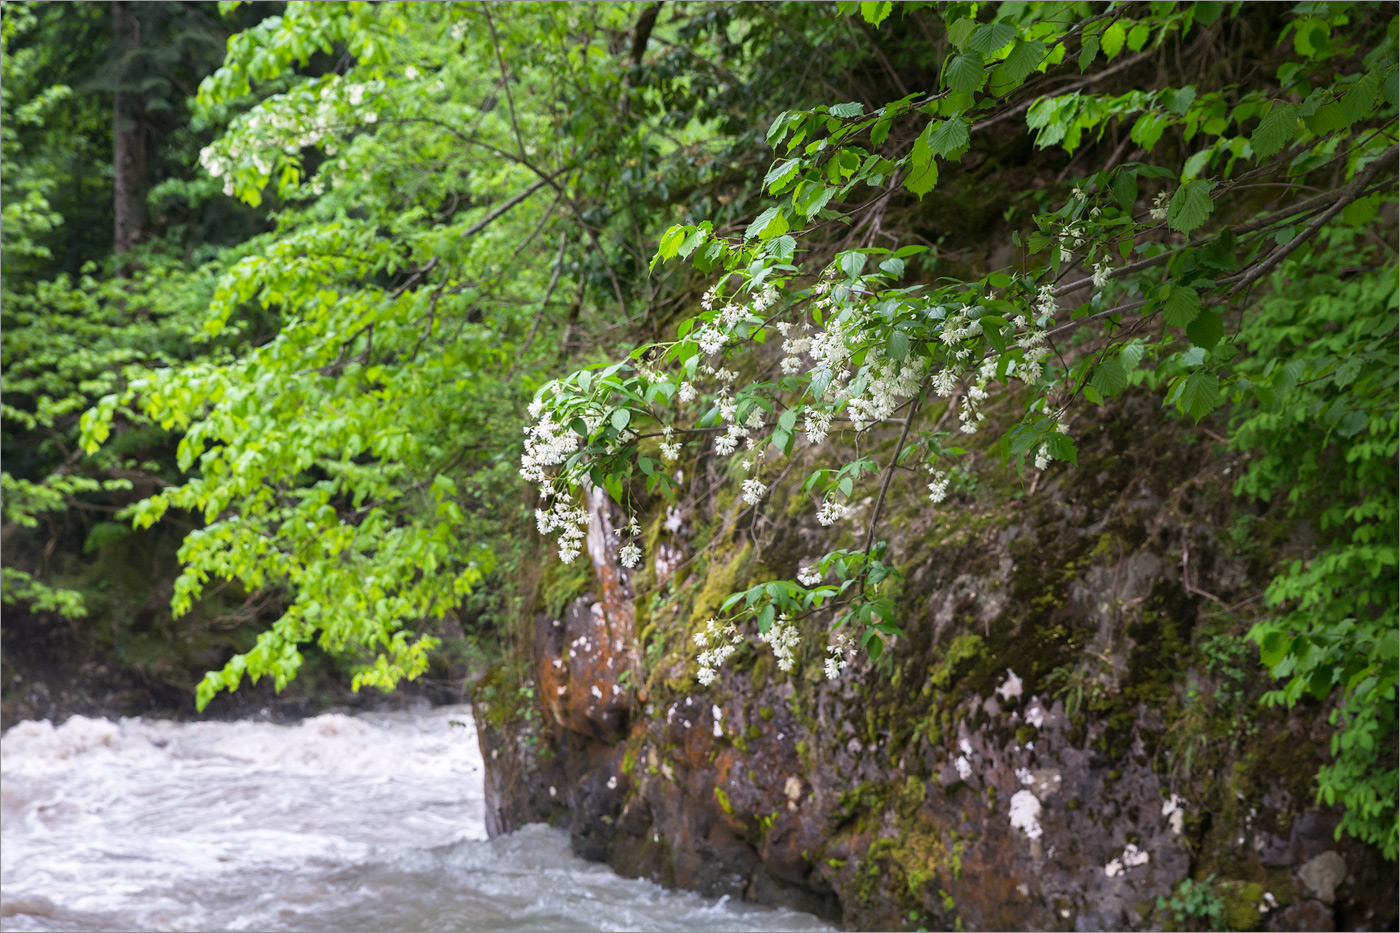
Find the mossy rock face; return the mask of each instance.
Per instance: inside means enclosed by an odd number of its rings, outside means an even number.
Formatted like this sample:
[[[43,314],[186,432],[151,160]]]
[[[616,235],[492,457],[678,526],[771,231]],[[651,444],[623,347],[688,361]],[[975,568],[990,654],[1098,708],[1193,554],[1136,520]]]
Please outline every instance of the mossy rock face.
[[[1291,854],[1330,843],[1336,816],[1312,805],[1312,778],[1325,748],[1315,742],[1317,711],[1257,710],[1269,682],[1238,644],[1242,622],[1181,585],[1182,546],[1189,544],[1193,586],[1236,603],[1266,583],[1250,574],[1269,563],[1254,553],[1242,565],[1220,541],[1239,510],[1206,447],[1184,443],[1182,425],[1164,419],[1157,399],[1131,396],[1076,423],[1080,466],[1052,469],[1030,484],[975,452],[981,486],[934,510],[915,488],[891,487],[888,527],[892,554],[903,555],[904,584],[893,592],[902,636],[877,664],[859,655],[835,682],[821,676],[828,618],[805,618],[796,668],[781,673],[766,645],[744,644],[708,689],[696,686],[693,635],[730,593],[793,573],[801,561],[851,538],[851,529],[824,529],[790,500],[773,501],[756,537],[727,528],[723,503],[707,505],[705,541],[687,542],[697,575],[648,606],[647,694],[630,722],[627,817],[590,838],[614,840],[608,858],[620,869],[715,894],[728,893],[721,869],[773,903],[806,904],[851,928],[907,928],[911,912],[934,929],[1147,929],[1160,919],[1155,898],[1177,892],[1182,879],[1215,873],[1235,924],[1260,925],[1259,899],[1273,893],[1272,919],[1291,909]],[[554,743],[567,776],[596,773],[599,751],[578,735]],[[1372,885],[1369,927],[1391,923],[1393,879]],[[722,707],[722,736],[714,737],[710,705]]]
[[[1256,930],[1262,927],[1264,918],[1259,908],[1264,902],[1264,886],[1256,882],[1240,881],[1225,881],[1218,884],[1217,891],[1224,903],[1224,920],[1231,931],[1243,931]]]

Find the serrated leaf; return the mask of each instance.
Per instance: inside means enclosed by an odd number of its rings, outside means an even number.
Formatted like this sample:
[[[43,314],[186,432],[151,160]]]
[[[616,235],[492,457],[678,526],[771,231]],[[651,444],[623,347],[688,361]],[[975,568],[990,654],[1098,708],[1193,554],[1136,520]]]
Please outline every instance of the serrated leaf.
[[[1162,306],[1166,323],[1171,326],[1184,328],[1197,318],[1201,311],[1199,292],[1188,286],[1173,286]]]
[[[1197,98],[1196,86],[1188,85],[1181,88],[1170,90],[1163,97],[1169,111],[1183,117],[1191,105]]]
[[[1020,85],[1039,66],[1045,55],[1045,45],[1038,41],[1020,41],[1013,48],[1004,61],[994,69],[990,78],[989,92],[998,96],[1003,96]]]
[[[850,278],[855,278],[861,274],[867,262],[866,254],[852,251],[844,254],[839,259],[838,266],[844,275]]]
[[[747,228],[744,235],[745,239],[751,239],[757,236],[762,239],[769,239],[783,234],[788,231],[789,225],[779,206],[773,206],[762,212]]]
[[[1138,183],[1136,174],[1130,170],[1120,169],[1115,178],[1112,187],[1112,192],[1115,200],[1124,211],[1130,214],[1133,210],[1138,197]]]
[[[902,362],[908,355],[910,348],[910,341],[908,336],[905,332],[896,329],[891,332],[886,345],[886,355],[891,359]]]
[[[1090,64],[1092,64],[1100,50],[1100,40],[1098,36],[1090,36],[1083,41],[1078,60],[1078,64],[1081,72],[1086,71]]]
[[[782,140],[780,135],[786,135],[786,129],[789,113],[785,111],[776,116],[769,128],[766,135],[766,142],[770,145],[775,145]]]
[[[1368,116],[1374,108],[1376,98],[1379,87],[1379,80],[1375,72],[1368,71],[1362,75],[1360,79],[1354,83],[1341,100],[1342,117],[1346,125],[1351,125]]]
[[[795,254],[796,240],[791,236],[785,234],[770,241],[769,248],[769,253],[776,258],[781,259],[789,259]]]
[[[1044,443],[1053,459],[1073,464],[1077,464],[1077,447],[1073,440],[1067,435],[1059,432],[1053,432],[1045,438]]]
[[[1129,32],[1127,40],[1127,44],[1130,50],[1134,52],[1140,51],[1145,45],[1150,35],[1150,27],[1145,23],[1140,22],[1134,25]]]
[[[960,156],[967,148],[970,138],[968,124],[959,117],[953,117],[933,127],[928,139],[928,146],[935,155],[946,158]]]
[[[986,80],[986,72],[982,57],[974,52],[966,52],[957,56],[948,64],[943,76],[944,87],[956,94],[973,95]]]
[[[1094,371],[1089,384],[1104,397],[1112,396],[1127,386],[1128,380],[1127,373],[1119,359],[1110,357],[1101,361]]]
[[[624,408],[614,409],[610,419],[613,426],[616,430],[621,431],[625,429],[630,422],[631,414],[630,410]]]
[[[1126,43],[1127,37],[1127,26],[1121,21],[1116,21],[1104,30],[1100,42],[1103,52],[1109,60],[1114,59],[1122,50]]]
[[[888,136],[892,122],[889,116],[887,115],[878,120],[872,127],[870,131],[870,138],[873,145],[878,146],[882,144]]]
[[[1196,372],[1187,376],[1180,385],[1177,395],[1177,407],[1186,414],[1190,415],[1198,422],[1221,404],[1223,400],[1221,395],[1218,377],[1212,372]]]
[[[863,0],[860,4],[860,13],[865,21],[877,27],[891,14],[893,7],[892,0]]]
[[[801,164],[801,159],[792,158],[780,163],[771,168],[765,176],[763,183],[772,194],[776,194],[781,187],[796,176]]]
[[[938,172],[934,162],[930,139],[934,124],[930,123],[924,129],[916,140],[909,157],[910,171],[904,182],[906,188],[921,197],[936,186],[938,178]]]
[[[854,101],[830,106],[828,111],[831,115],[839,118],[848,119],[858,117],[862,115],[864,111],[863,105],[859,102]]]
[[[1262,161],[1272,156],[1281,150],[1296,133],[1298,123],[1297,108],[1291,104],[1276,104],[1260,122],[1251,135],[1250,139],[1251,147],[1257,159]]]
[[[1180,186],[1171,199],[1168,206],[1167,222],[1170,228],[1182,233],[1189,233],[1202,225],[1213,211],[1214,205],[1210,195],[1211,183],[1203,180],[1193,180]]]
[[[1214,350],[1219,341],[1224,335],[1224,329],[1219,317],[1212,310],[1202,309],[1196,317],[1186,327],[1186,331],[1194,346],[1203,348],[1207,350]]]
[[[1002,48],[1016,38],[1017,32],[1015,26],[1002,22],[982,24],[972,33],[966,48],[970,51],[976,52],[985,57]]]
[[[953,45],[960,51],[964,50],[969,39],[979,25],[976,21],[970,18],[964,17],[959,19],[948,27],[948,36]]]

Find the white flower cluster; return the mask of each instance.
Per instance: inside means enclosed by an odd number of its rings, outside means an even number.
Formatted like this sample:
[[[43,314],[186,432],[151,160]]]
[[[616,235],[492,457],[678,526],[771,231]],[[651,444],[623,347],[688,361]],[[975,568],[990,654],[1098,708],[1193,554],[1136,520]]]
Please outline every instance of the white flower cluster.
[[[1152,207],[1149,211],[1150,218],[1155,221],[1162,221],[1167,219],[1169,197],[1167,192],[1164,191],[1157,194],[1154,199]]]
[[[833,632],[828,645],[828,656],[825,661],[824,669],[826,677],[830,680],[835,680],[848,665],[847,653],[853,648],[853,640],[843,632]]]
[[[929,498],[934,503],[941,503],[946,497],[948,490],[950,479],[948,472],[935,470],[930,464],[928,468],[931,475],[931,481],[927,487],[930,491]]]
[[[716,677],[716,670],[723,665],[734,652],[744,638],[733,623],[720,623],[713,618],[707,621],[705,631],[695,633],[694,638],[697,645],[705,649],[699,657],[698,681],[703,685],[709,685]]]
[[[832,498],[825,498],[818,510],[817,517],[820,524],[824,526],[830,526],[850,515],[850,508]]]
[[[620,547],[619,554],[619,561],[622,566],[629,569],[636,567],[641,560],[642,554],[640,547],[633,543],[629,543]]]
[[[795,663],[794,652],[800,643],[800,636],[795,625],[789,621],[786,615],[780,615],[771,625],[767,633],[760,633],[759,639],[771,646],[780,670],[790,671]]]
[[[812,373],[827,372],[831,379],[827,391],[828,396],[834,397],[850,372],[844,368],[850,357],[850,349],[847,344],[848,333],[840,320],[832,319],[827,324],[825,329],[812,338],[809,348],[810,354],[816,365]]]
[[[765,485],[756,478],[748,478],[743,483],[743,501],[750,505],[757,505],[761,500],[767,490]]]
[[[797,576],[798,581],[807,587],[812,587],[820,584],[824,576],[818,564],[812,563],[799,569]]]
[[[894,413],[902,399],[907,399],[919,390],[926,368],[926,363],[923,358],[909,357],[901,364],[883,358],[874,364],[872,375],[863,394],[850,398],[847,409],[854,428],[858,431],[879,423]]]
[[[674,430],[672,426],[668,425],[663,428],[663,438],[660,444],[660,451],[664,459],[670,461],[678,459],[681,449],[681,443],[674,440]]]
[[[236,121],[231,130],[214,146],[203,147],[199,156],[201,165],[213,178],[221,178],[248,161],[264,179],[270,177],[275,167],[274,158],[278,152],[295,158],[303,148],[321,146],[328,156],[337,152],[333,141],[346,105],[359,108],[367,94],[380,90],[380,83],[361,84],[344,82],[339,76],[332,75],[267,100]],[[224,179],[224,195],[234,195],[234,181],[231,176]],[[374,123],[379,116],[371,110],[360,117],[366,122]],[[313,193],[319,193],[325,186],[318,180],[312,184]]]
[[[1085,241],[1086,235],[1084,229],[1077,224],[1072,223],[1064,229],[1059,236],[1059,240],[1062,247],[1072,250],[1080,248]]]
[[[832,415],[829,411],[809,408],[804,412],[804,426],[807,439],[812,444],[820,444],[828,435],[832,420]]]
[[[1103,289],[1107,284],[1111,275],[1112,267],[1110,263],[1106,259],[1100,261],[1093,266],[1092,282],[1094,287],[1098,289]]]
[[[569,564],[578,556],[583,538],[590,521],[589,513],[585,509],[571,507],[567,502],[557,501],[552,510],[536,509],[535,514],[540,535],[548,535],[556,531],[559,533],[559,558],[564,563]]]
[[[538,398],[530,406],[530,414],[539,419],[535,425],[526,427],[525,450],[521,460],[520,476],[527,481],[541,484],[541,498],[547,494],[547,488],[543,484],[547,483],[546,469],[562,464],[578,449],[581,439],[570,426],[556,423],[549,412],[544,411],[543,400]]]

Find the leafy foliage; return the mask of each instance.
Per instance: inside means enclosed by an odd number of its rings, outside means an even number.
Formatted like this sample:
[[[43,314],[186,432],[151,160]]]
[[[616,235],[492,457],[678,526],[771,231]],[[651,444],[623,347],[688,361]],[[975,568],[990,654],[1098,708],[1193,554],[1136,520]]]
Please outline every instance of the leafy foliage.
[[[1333,702],[1338,736],[1319,794],[1347,806],[1345,828],[1395,857],[1395,329],[1396,19],[1378,5],[1305,3],[1275,19],[1238,4],[839,3],[835,5],[296,3],[233,32],[222,65],[200,84],[181,151],[203,171],[158,185],[151,198],[261,214],[237,244],[169,235],[143,251],[133,275],[43,274],[58,217],[33,133],[70,91],[45,84],[34,57],[10,49],[34,16],[6,16],[5,118],[5,249],[35,279],[6,298],[6,430],[43,454],[41,466],[6,478],[7,519],[20,524],[126,479],[140,491],[119,517],[144,527],[182,511],[203,523],[185,538],[172,608],[181,613],[223,581],[282,596],[283,611],[253,647],[204,679],[198,703],[264,675],[284,686],[309,642],[362,660],[356,682],[387,689],[426,670],[438,622],[514,590],[530,514],[513,471],[537,487],[536,528],[559,536],[561,560],[577,558],[588,521],[582,500],[601,491],[630,518],[613,547],[626,568],[643,560],[642,512],[687,495],[683,477],[714,469],[736,487],[731,524],[756,517],[780,487],[839,532],[860,512],[861,528],[782,578],[718,599],[704,671],[754,632],[790,670],[803,625],[828,627],[826,673],[837,678],[857,645],[876,658],[900,637],[898,562],[879,532],[891,485],[920,470],[938,507],[970,473],[967,445],[990,446],[1025,475],[1077,462],[1076,414],[1140,388],[1253,455],[1238,494],[1290,506],[1316,529],[1318,545],[1279,570],[1254,636],[1282,686],[1271,702]],[[951,211],[949,189],[976,186],[989,153],[1014,151],[1056,168],[1032,185],[1018,175],[1012,239],[984,269],[937,266],[943,252],[894,218]],[[1280,30],[1266,70],[1204,69],[1192,82],[1132,80],[1135,69],[1253,32],[1263,21]],[[7,597],[76,615],[79,603],[7,568]],[[149,469],[129,447],[158,435],[177,444],[171,462]],[[902,44],[891,37],[909,21],[931,38]]]

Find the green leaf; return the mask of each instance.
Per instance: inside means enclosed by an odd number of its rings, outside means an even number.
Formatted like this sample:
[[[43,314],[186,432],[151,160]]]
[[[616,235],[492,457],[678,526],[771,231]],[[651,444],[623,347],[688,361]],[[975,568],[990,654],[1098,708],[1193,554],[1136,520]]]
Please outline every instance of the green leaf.
[[[1375,72],[1367,71],[1352,86],[1343,97],[1341,101],[1341,113],[1345,124],[1349,126],[1367,117],[1374,108],[1379,86],[1379,79]]]
[[[866,254],[854,251],[850,251],[841,255],[838,262],[838,267],[848,278],[856,278],[862,273],[867,261]]]
[[[1120,360],[1116,358],[1110,357],[1101,361],[1094,371],[1089,384],[1104,397],[1112,396],[1127,386],[1128,376]]]
[[[1197,317],[1186,326],[1186,331],[1193,345],[1208,350],[1213,350],[1224,335],[1224,329],[1221,321],[1214,311],[1207,309],[1202,309]]]
[[[1078,60],[1078,64],[1081,72],[1086,71],[1096,58],[1100,50],[1100,40],[1098,36],[1089,36],[1083,42]]]
[[[788,223],[779,206],[773,206],[762,212],[747,228],[744,235],[745,239],[751,239],[756,236],[764,240],[784,234],[789,230]]]
[[[935,155],[946,158],[954,158],[966,151],[970,138],[968,124],[958,116],[936,124],[928,138],[928,146]]]
[[[845,119],[860,117],[864,111],[863,104],[854,101],[830,106],[828,112],[833,116]]]
[[[1145,23],[1139,22],[1133,26],[1128,35],[1127,44],[1130,50],[1134,52],[1141,51],[1150,36],[1150,27]]]
[[[954,47],[961,51],[965,50],[970,37],[979,25],[974,19],[963,17],[952,23],[948,28],[948,36]]]
[[[1191,416],[1198,422],[1221,404],[1223,400],[1220,390],[1218,377],[1213,373],[1201,371],[1190,374],[1182,382],[1177,399],[1178,409]]]
[[[1201,310],[1199,292],[1188,286],[1173,286],[1162,306],[1166,323],[1171,326],[1184,328],[1197,318]]]
[[[886,346],[886,355],[896,361],[903,361],[908,355],[910,348],[910,341],[908,336],[905,332],[896,329],[891,331]]]
[[[1115,200],[1125,212],[1131,214],[1138,198],[1138,182],[1136,173],[1130,170],[1120,169],[1114,179],[1112,190]]]
[[[893,7],[892,0],[863,0],[860,4],[860,14],[866,22],[877,27],[891,14]]]
[[[1116,58],[1125,46],[1127,38],[1127,26],[1120,20],[1111,24],[1102,34],[1101,45],[1104,53],[1109,60]]]
[[[780,163],[769,170],[764,179],[763,183],[770,193],[775,194],[788,182],[795,178],[800,167],[801,159],[792,158]]]
[[[973,33],[966,47],[970,51],[980,53],[983,57],[988,57],[994,52],[1002,48],[1016,38],[1017,32],[1015,26],[1002,22],[980,25]]]
[[[1297,108],[1291,104],[1276,104],[1262,120],[1250,136],[1251,147],[1258,160],[1264,160],[1279,152],[1296,134],[1298,126]]]
[[[610,419],[614,428],[620,432],[626,428],[630,422],[631,416],[630,410],[625,408],[618,408],[613,411]]]
[[[1184,116],[1197,97],[1196,87],[1188,85],[1181,88],[1168,91],[1163,98],[1169,111],[1179,116]]]
[[[1045,56],[1045,45],[1038,41],[1019,41],[1013,48],[1004,61],[993,70],[990,78],[989,91],[994,95],[1003,96],[1021,85],[1027,77],[1035,71]]]
[[[934,162],[930,139],[935,124],[929,123],[916,140],[909,157],[910,171],[904,182],[906,188],[920,197],[932,190],[936,186],[938,179],[938,171]]]
[[[982,57],[974,52],[966,52],[955,57],[946,68],[943,77],[944,87],[956,94],[972,95],[981,88],[987,77]]]
[[[1189,233],[1202,225],[1213,211],[1214,205],[1210,195],[1213,183],[1203,180],[1194,180],[1182,184],[1173,195],[1168,206],[1167,222],[1170,228],[1182,233]]]

